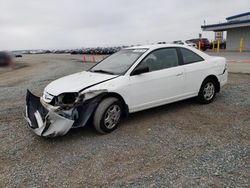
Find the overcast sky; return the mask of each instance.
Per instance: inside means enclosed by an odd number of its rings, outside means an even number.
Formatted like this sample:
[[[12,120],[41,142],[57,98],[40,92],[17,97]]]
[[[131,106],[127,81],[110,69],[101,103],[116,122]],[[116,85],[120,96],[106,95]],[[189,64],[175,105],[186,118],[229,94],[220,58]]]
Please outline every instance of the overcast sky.
[[[170,0],[0,0],[0,50],[32,49],[77,48],[91,46],[102,46],[123,45],[152,43],[160,41],[171,41],[181,39],[185,39],[196,38],[201,31],[203,37],[213,38],[213,32],[202,32],[200,28],[206,19],[206,24],[211,24],[225,21],[226,17],[241,13],[248,12],[250,8],[250,0]]]

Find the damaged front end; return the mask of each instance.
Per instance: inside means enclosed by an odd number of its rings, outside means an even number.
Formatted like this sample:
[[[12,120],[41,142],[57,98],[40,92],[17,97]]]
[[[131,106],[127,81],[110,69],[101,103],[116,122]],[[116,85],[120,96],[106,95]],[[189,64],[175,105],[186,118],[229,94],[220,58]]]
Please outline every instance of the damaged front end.
[[[46,97],[45,95],[41,98],[34,95],[28,90],[26,97],[26,105],[25,118],[28,122],[29,126],[37,135],[45,137],[53,137],[65,135],[71,128],[83,127],[87,122],[99,103],[101,99],[106,92],[105,91],[91,92],[86,93],[64,94],[60,96],[56,97],[52,96]],[[67,95],[67,97],[64,96]]]

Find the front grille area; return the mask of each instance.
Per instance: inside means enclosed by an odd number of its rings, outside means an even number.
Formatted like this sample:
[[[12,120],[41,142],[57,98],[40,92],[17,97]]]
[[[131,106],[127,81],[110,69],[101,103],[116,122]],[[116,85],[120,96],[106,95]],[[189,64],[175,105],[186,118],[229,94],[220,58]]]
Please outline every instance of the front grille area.
[[[54,96],[50,94],[49,93],[44,91],[43,98],[43,99],[46,103],[50,103],[54,98]]]

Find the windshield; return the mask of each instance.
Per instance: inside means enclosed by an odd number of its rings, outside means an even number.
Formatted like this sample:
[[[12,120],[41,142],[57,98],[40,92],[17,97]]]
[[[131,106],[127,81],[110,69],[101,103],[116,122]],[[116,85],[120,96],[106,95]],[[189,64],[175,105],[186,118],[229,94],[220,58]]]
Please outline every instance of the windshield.
[[[126,73],[126,72],[141,55],[147,51],[147,49],[124,49],[108,57],[92,68],[89,70],[92,72],[96,72],[110,74],[115,74],[120,75]]]

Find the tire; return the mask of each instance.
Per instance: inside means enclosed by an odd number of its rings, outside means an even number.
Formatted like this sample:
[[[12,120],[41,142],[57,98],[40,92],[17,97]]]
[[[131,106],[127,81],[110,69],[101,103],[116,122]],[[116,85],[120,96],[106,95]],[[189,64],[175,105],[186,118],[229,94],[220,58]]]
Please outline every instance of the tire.
[[[104,134],[109,133],[115,130],[118,126],[121,120],[122,114],[122,105],[120,101],[116,98],[112,97],[108,98],[107,98],[100,102],[94,114],[93,123],[95,128],[99,133]]]
[[[208,78],[204,80],[201,86],[199,93],[197,97],[198,102],[202,104],[208,104],[214,101],[216,94],[216,83],[213,79],[209,78]]]

